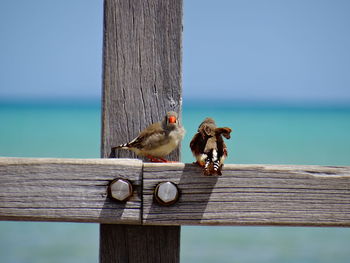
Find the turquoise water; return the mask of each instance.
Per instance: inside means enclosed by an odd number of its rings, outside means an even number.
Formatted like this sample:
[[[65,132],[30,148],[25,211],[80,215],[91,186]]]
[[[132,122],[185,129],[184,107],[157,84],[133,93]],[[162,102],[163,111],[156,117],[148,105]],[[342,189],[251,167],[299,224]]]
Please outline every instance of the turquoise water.
[[[294,107],[282,105],[249,105],[230,103],[203,107],[184,101],[183,122],[187,132],[182,149],[182,159],[185,163],[193,161],[188,145],[199,123],[207,116],[213,117],[219,126],[227,126],[233,128],[232,139],[227,141],[229,152],[227,163],[311,164],[332,165],[350,165],[350,107],[298,106]],[[349,246],[350,238],[350,229],[346,228],[231,227],[182,227],[181,238],[181,262],[267,262],[271,263],[290,262],[349,262],[350,256]],[[93,102],[28,103],[9,103],[1,102],[0,107],[0,156],[92,158],[99,157],[100,145],[100,104]],[[98,224],[58,223],[8,222],[0,222],[0,262],[20,263],[49,262],[98,262]]]

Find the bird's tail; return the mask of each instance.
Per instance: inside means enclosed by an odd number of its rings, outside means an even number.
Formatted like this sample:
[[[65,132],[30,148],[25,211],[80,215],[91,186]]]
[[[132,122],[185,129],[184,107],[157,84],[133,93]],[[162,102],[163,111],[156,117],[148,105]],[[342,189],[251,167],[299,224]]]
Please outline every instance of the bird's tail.
[[[123,144],[116,146],[112,148],[113,150],[120,149],[129,149],[131,147],[130,144],[131,143],[127,143]]]
[[[218,160],[217,152],[214,148],[211,153],[212,154],[209,154],[205,161],[204,170],[204,174],[207,175],[221,175],[221,166],[219,158]]]
[[[203,170],[204,175],[211,175],[210,167],[211,161],[210,157],[209,157],[205,160],[205,164]]]
[[[219,169],[220,167],[220,161],[219,160],[215,160],[213,163],[213,169],[216,173]]]
[[[126,144],[122,144],[111,148],[111,152],[109,158],[116,158],[116,150],[119,149],[129,149],[130,147],[129,143],[124,143]]]
[[[113,155],[117,154],[114,152],[118,149],[129,149],[130,147],[129,143],[124,143],[126,144],[122,144],[111,148],[111,152],[113,153]]]
[[[110,153],[109,158],[116,158],[117,155],[116,152],[117,149],[130,149],[130,147],[129,143],[124,143],[126,144],[122,144],[111,148],[111,152]]]

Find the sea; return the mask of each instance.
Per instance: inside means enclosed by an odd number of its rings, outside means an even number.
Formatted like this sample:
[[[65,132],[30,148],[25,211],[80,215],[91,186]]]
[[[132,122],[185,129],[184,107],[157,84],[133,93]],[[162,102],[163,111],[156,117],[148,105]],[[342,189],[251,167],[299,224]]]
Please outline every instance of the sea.
[[[199,124],[206,117],[214,118],[218,126],[232,127],[232,138],[226,141],[229,151],[226,163],[243,164],[308,164],[350,166],[350,105],[345,104],[257,102],[225,101],[219,104],[203,101],[185,100],[183,104],[182,121],[187,132],[182,144],[181,153],[183,162],[189,163],[194,161],[189,148],[189,143]],[[341,263],[350,262],[350,228],[289,227],[197,226],[181,226],[181,262],[190,263],[218,263],[222,262],[253,263]],[[25,157],[100,158],[101,115],[99,102],[92,100],[77,101],[73,100],[46,101],[42,100],[18,101],[2,100],[0,104],[0,156]],[[86,223],[9,222],[0,222],[0,263],[88,263],[98,262],[99,244],[99,224]]]

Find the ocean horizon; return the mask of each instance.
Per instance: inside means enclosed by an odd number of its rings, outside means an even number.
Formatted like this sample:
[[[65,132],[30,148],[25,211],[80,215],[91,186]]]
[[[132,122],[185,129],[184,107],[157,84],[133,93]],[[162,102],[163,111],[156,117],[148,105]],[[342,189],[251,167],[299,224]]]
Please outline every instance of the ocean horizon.
[[[188,146],[201,121],[206,117],[213,117],[219,126],[227,126],[233,129],[231,140],[226,141],[230,152],[226,163],[307,164],[350,166],[350,105],[345,102],[338,103],[306,102],[302,103],[288,102],[261,102],[227,101],[215,102],[185,99],[183,103],[182,122],[187,132],[181,147],[182,162],[190,163],[194,161]],[[181,262],[267,262],[271,263],[294,262],[348,262],[350,255],[348,248],[350,240],[350,228],[260,227],[203,227],[183,226],[181,233]],[[85,100],[40,100],[0,100],[0,156],[27,157],[96,158],[100,158],[101,104],[97,99]],[[98,224],[19,222],[0,222],[0,262],[98,262]]]

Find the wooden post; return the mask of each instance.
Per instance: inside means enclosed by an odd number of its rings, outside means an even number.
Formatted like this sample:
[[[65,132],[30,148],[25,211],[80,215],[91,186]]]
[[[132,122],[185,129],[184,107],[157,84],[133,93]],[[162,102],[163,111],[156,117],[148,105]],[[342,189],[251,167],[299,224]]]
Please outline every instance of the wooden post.
[[[114,157],[111,147],[130,141],[143,129],[150,124],[161,120],[167,111],[172,110],[177,111],[181,117],[181,58],[182,24],[182,0],[104,0],[104,37],[103,56],[102,135],[101,154],[103,158]],[[180,226],[145,226],[123,225],[100,225],[100,262],[179,262]],[[136,157],[127,151],[118,151],[115,157]],[[179,160],[179,150],[170,155],[170,160]],[[141,197],[143,193],[138,193]]]

